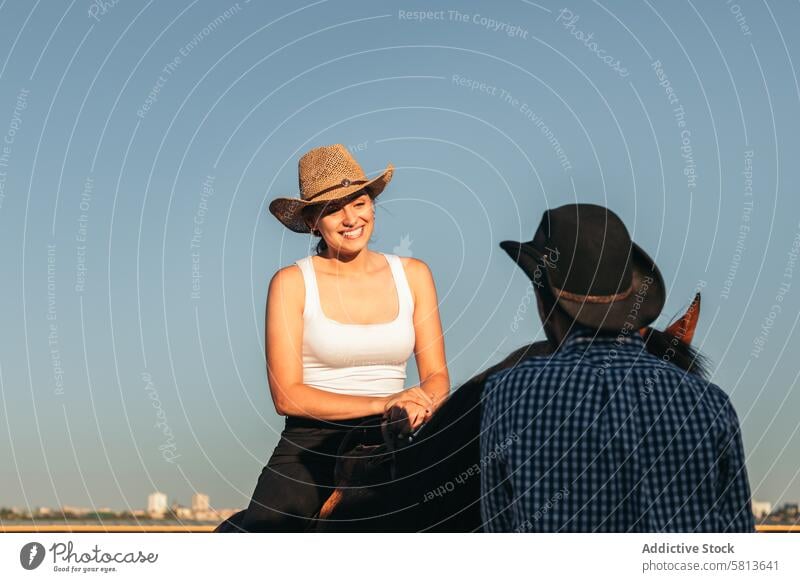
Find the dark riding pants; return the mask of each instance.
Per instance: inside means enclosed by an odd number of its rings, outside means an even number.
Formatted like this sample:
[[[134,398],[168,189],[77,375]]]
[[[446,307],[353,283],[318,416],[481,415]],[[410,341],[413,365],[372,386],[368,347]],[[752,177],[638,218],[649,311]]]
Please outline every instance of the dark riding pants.
[[[354,427],[367,421],[374,426],[379,426],[380,417],[367,417],[336,421],[325,421],[290,416],[286,418],[285,427],[271,457],[262,471],[241,525],[248,532],[303,532],[313,525],[313,517],[319,510],[334,488],[334,471],[338,452],[344,438]],[[374,440],[377,429],[369,429],[370,438]]]

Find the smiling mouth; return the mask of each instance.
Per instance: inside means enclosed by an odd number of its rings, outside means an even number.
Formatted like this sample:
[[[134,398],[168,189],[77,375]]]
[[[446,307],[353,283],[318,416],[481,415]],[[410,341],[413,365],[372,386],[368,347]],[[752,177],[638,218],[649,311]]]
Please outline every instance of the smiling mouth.
[[[359,238],[363,233],[364,227],[362,226],[355,229],[349,231],[345,231],[341,233],[343,237],[350,240]]]

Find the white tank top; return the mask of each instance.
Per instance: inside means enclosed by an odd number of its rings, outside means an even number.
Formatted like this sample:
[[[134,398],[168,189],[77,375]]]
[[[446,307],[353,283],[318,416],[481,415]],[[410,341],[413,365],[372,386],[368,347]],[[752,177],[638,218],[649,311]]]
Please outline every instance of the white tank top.
[[[400,258],[395,255],[380,253],[385,256],[391,269],[398,298],[398,316],[390,322],[371,324],[346,324],[329,319],[324,314],[320,305],[319,292],[311,256],[296,261],[303,274],[305,286],[305,304],[303,314],[304,327],[302,348],[303,366],[303,383],[313,387],[337,393],[366,396],[383,396],[403,391],[406,377],[406,362],[413,352],[415,337],[413,322],[413,297]]]

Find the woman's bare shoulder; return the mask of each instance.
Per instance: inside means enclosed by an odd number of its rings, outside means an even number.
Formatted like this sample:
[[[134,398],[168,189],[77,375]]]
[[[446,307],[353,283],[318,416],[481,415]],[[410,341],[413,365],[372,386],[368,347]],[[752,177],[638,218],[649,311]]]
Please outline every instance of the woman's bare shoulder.
[[[275,292],[288,293],[294,298],[304,290],[304,283],[302,273],[299,267],[295,264],[280,268],[273,276],[270,282],[269,287],[270,294]]]
[[[431,271],[427,264],[422,260],[411,257],[400,257],[402,264],[412,290],[415,294],[433,288],[433,279]]]
[[[430,269],[427,264],[423,261],[419,259],[412,257],[399,257],[406,271],[412,273],[430,273]]]

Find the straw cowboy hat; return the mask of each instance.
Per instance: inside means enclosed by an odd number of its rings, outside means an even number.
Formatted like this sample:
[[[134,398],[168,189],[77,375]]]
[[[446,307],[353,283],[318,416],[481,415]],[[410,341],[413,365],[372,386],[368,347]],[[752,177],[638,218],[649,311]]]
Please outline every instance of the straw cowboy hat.
[[[601,206],[589,204],[570,204],[545,211],[533,239],[527,242],[504,241],[499,244],[517,263],[538,287],[547,284],[558,304],[574,321],[594,329],[620,331],[626,327],[630,330],[646,327],[658,317],[665,303],[665,286],[661,273],[651,258],[632,241],[622,220],[610,210]]]
[[[369,180],[361,167],[341,143],[312,149],[302,156],[298,163],[300,198],[276,198],[269,204],[269,211],[282,223],[295,232],[306,233],[310,231],[302,216],[302,210],[309,206],[343,198],[364,189],[373,199],[381,193],[392,177],[394,169],[390,163],[381,175]]]

